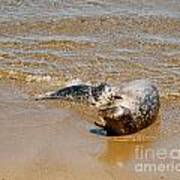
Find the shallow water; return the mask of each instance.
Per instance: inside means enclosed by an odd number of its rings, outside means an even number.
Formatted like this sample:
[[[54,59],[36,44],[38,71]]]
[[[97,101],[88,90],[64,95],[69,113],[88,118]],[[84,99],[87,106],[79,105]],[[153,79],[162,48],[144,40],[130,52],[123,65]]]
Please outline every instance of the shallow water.
[[[170,94],[179,96],[180,68],[180,34],[179,30],[180,24],[180,2],[171,0],[161,1],[112,1],[75,1],[71,0],[67,1],[50,0],[38,1],[22,1],[13,0],[5,1],[1,0],[0,23],[0,52],[1,66],[0,68],[1,76],[10,77],[16,74],[16,78],[29,82],[29,75],[35,76],[34,80],[39,76],[51,76],[51,82],[55,82],[59,80],[62,82],[77,78],[85,80],[109,81],[110,83],[117,84],[122,81],[142,77],[147,77],[158,83],[162,91],[162,94]]]
[[[134,153],[137,146],[142,145],[144,149],[151,148],[156,151],[159,147],[171,150],[179,147],[179,137],[180,131],[179,124],[180,102],[180,6],[179,0],[154,0],[150,1],[144,0],[125,1],[117,0],[58,0],[0,0],[0,103],[1,143],[1,161],[0,165],[2,178],[17,179],[56,179],[60,176],[64,179],[113,179],[125,178],[130,179],[134,178],[134,165],[138,163]],[[118,139],[99,136],[89,131],[94,128],[92,122],[97,118],[96,113],[83,107],[60,105],[56,102],[44,102],[40,103],[24,100],[29,97],[58,87],[75,78],[95,83],[105,81],[114,85],[120,84],[124,81],[139,78],[149,78],[156,83],[160,90],[162,106],[158,123],[137,135]],[[136,173],[136,178],[147,179],[158,178],[171,179],[178,179],[177,172],[167,172],[161,173]],[[14,84],[5,82],[12,78]],[[163,162],[172,162],[168,158]],[[160,163],[159,158],[154,161]],[[78,170],[84,168],[84,172]]]

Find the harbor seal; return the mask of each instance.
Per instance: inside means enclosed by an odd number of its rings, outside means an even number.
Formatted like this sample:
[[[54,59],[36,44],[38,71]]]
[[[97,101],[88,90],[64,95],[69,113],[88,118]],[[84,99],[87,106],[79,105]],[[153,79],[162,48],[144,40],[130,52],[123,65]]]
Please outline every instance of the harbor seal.
[[[107,130],[107,134],[112,135],[125,135],[134,133],[139,131],[153,123],[155,121],[159,111],[160,106],[159,93],[157,88],[150,81],[146,80],[136,80],[124,84],[116,90],[112,103],[99,108],[99,113],[102,118],[102,124],[99,125]]]
[[[128,82],[123,84],[119,87],[115,87],[105,83],[103,83],[94,86],[90,84],[85,84],[81,83],[65,87],[57,91],[48,93],[35,99],[43,99],[60,99],[71,100],[81,102],[85,102],[92,105],[96,107],[101,118],[102,122],[95,122],[96,125],[104,129],[107,133],[107,135],[125,135],[134,133],[139,131],[153,123],[157,117],[160,106],[159,93],[157,88],[152,82],[148,80],[141,79]]]

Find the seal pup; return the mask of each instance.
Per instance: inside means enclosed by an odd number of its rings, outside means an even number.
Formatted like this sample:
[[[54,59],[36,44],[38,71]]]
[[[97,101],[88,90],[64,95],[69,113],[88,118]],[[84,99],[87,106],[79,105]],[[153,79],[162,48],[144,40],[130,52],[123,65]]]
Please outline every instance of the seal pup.
[[[137,132],[153,123],[157,117],[160,105],[158,89],[148,80],[135,80],[123,84],[119,87],[114,87],[104,83],[97,85],[85,84],[80,82],[75,84],[71,84],[57,91],[47,93],[36,98],[36,100],[51,99],[55,99],[72,100],[78,102],[84,102],[92,105],[96,107],[101,118],[101,122],[95,122],[95,126],[96,125],[104,129],[107,133],[107,135],[122,135],[131,134]]]
[[[98,107],[100,107],[107,104],[114,95],[114,87],[112,87],[106,83],[102,83],[95,85],[93,85],[89,83],[84,83],[80,81],[76,81],[69,84],[63,88],[59,89],[60,90],[48,92],[44,94],[36,96],[35,99],[36,100],[58,99],[64,100],[68,100],[78,102],[85,103]]]

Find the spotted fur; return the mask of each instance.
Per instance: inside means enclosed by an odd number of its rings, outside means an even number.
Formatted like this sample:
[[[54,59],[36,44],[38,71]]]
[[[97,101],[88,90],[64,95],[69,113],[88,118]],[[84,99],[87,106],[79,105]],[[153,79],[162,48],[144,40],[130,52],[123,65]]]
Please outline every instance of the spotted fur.
[[[136,80],[125,84],[121,87],[119,89],[116,93],[116,95],[120,95],[122,97],[118,99],[115,98],[112,103],[111,107],[107,106],[102,108],[103,109],[99,109],[99,113],[103,118],[105,122],[102,122],[105,124],[104,127],[110,135],[111,134],[122,135],[134,133],[148,126],[154,122],[158,114],[159,108],[160,107],[159,94],[157,89],[150,81],[144,80]]]

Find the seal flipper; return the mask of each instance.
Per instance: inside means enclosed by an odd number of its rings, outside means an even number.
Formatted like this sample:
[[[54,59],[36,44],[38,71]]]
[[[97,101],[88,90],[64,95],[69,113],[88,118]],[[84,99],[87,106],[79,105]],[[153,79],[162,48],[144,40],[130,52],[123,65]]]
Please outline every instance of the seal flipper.
[[[110,107],[104,108],[99,110],[99,115],[103,118],[105,123],[104,128],[107,132],[107,135],[123,135],[132,133],[136,131],[136,127],[134,123],[133,122],[133,118],[131,112],[128,108],[121,106],[116,107],[116,106],[114,107]]]
[[[94,124],[97,126],[105,129],[106,127],[106,123],[102,117],[100,120],[100,123],[99,121],[95,121]]]

